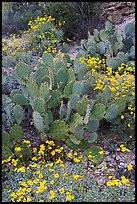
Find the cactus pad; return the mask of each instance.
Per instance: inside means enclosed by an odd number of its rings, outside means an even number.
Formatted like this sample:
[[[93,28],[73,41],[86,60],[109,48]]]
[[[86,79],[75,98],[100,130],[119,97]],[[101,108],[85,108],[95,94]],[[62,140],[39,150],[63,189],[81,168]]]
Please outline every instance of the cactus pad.
[[[40,86],[39,91],[39,96],[45,100],[49,100],[48,99],[50,95],[50,92],[48,83],[46,81],[44,84],[43,82]]]
[[[67,84],[72,81],[75,81],[76,79],[74,70],[71,68],[69,68],[67,72]]]
[[[2,132],[2,146],[7,147],[5,146],[10,147],[12,147],[13,144],[12,144],[10,136],[7,132],[3,131]]]
[[[25,84],[28,79],[30,72],[30,70],[27,64],[20,62],[21,63],[17,64],[16,69],[15,67],[14,74],[12,74],[16,77],[17,81],[21,84]]]
[[[74,83],[73,86],[72,90],[72,94],[79,94],[77,95],[81,96],[83,92],[83,84],[79,81],[78,81]]]
[[[86,113],[87,105],[89,101],[87,97],[82,97],[84,98],[79,101],[78,102],[76,106],[76,110],[80,115],[84,116]]]
[[[52,68],[53,66],[53,56],[49,53],[44,53],[42,56],[42,58],[44,62],[48,67]]]
[[[38,112],[42,115],[44,113],[45,113],[46,110],[44,100],[41,98],[37,98],[33,101],[32,102],[32,106],[34,110]]]
[[[58,107],[60,105],[62,97],[62,93],[58,90],[54,90],[53,92],[52,90],[51,97],[48,102],[48,106],[50,109]]]
[[[76,126],[80,125],[79,124],[83,125],[83,119],[80,114],[76,113],[77,114],[74,114],[71,118],[69,126],[70,124],[70,130],[73,132],[75,130]]]
[[[19,124],[24,120],[24,116],[25,118],[24,112],[21,106],[20,105],[16,105],[15,107],[14,105],[13,114],[14,117],[16,122]]]
[[[84,129],[83,125],[79,124],[72,130],[72,131],[75,136],[78,140],[83,140],[84,130]]]
[[[37,83],[33,80],[29,80],[27,83],[26,88],[27,86],[28,92],[31,98],[35,98],[38,97],[39,91],[39,89]]]
[[[51,125],[51,127],[49,133],[52,139],[54,139],[60,141],[65,141],[68,136],[68,129],[69,131],[68,126],[69,125],[62,120],[55,120]]]
[[[34,78],[38,84],[41,84],[43,82],[49,82],[49,71],[44,67],[39,68],[36,72],[35,71]]]
[[[12,140],[19,142],[22,141],[23,137],[24,134],[21,126],[17,124],[15,124],[15,125],[11,127],[10,132],[9,131]]]
[[[70,98],[70,106],[71,110],[74,109],[72,110],[76,110],[76,106],[79,99],[80,98],[78,94],[72,94]]]
[[[35,111],[33,113],[33,121],[36,128],[39,132],[43,132],[45,128],[44,123],[44,122],[43,118],[39,112]]]
[[[25,106],[29,105],[29,102],[28,101],[22,94],[18,93],[16,94],[14,94],[12,98],[12,101],[17,104],[20,105],[24,105]]]
[[[109,106],[107,110],[105,115],[105,119],[109,121],[110,119],[110,121],[117,117],[119,113],[118,106],[114,104],[113,104]]]
[[[72,142],[76,145],[80,144],[81,142],[81,140],[79,140],[74,136],[76,135],[70,134],[69,137]]]
[[[86,130],[89,132],[93,132],[97,131],[97,130],[99,127],[99,121],[96,119],[92,119],[94,120],[90,120],[87,125]]]
[[[69,98],[72,93],[72,89],[73,87],[74,81],[69,82],[65,87],[64,90],[63,97],[68,98]]]
[[[88,143],[92,144],[93,143],[96,141],[97,137],[97,133],[95,132],[93,132],[88,140]]]
[[[99,103],[95,105],[94,105],[92,110],[91,113],[91,119],[93,119],[102,120],[104,116],[106,108],[105,108],[104,104]]]

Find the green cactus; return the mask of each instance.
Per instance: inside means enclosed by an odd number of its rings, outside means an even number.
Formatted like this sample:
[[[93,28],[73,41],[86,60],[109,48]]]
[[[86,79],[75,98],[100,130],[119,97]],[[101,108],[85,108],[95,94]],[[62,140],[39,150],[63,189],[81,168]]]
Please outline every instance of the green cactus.
[[[59,70],[62,69],[65,71],[68,70],[65,68],[67,68],[64,62],[60,61],[56,63],[55,66],[55,76]]]
[[[65,98],[69,98],[72,93],[72,89],[73,87],[74,81],[72,81],[68,83],[64,88],[63,97]]]
[[[71,110],[76,110],[76,106],[78,101],[80,97],[78,94],[72,94],[70,97],[70,106]]]
[[[91,111],[93,107],[89,104],[87,104],[86,114],[85,115],[84,119],[84,123],[87,125],[90,119],[90,117]]]
[[[27,89],[29,94],[32,99],[37,98],[39,94],[39,89],[37,83],[33,80],[29,80],[26,85]]]
[[[21,142],[23,138],[23,136],[24,134],[21,126],[17,124],[13,125],[10,129],[10,132],[9,133],[12,140],[17,142]]]
[[[67,73],[65,69],[60,68],[57,73],[57,74],[55,78],[58,85],[61,90],[63,89],[66,84],[67,77]]]
[[[93,143],[97,140],[97,133],[95,132],[93,132],[88,140],[88,143],[92,144]]]
[[[52,90],[51,97],[48,102],[48,108],[50,108],[50,109],[58,107],[60,105],[62,98],[62,93],[58,90],[54,90],[53,92]]]
[[[106,41],[104,42],[99,42],[98,45],[98,50],[100,54],[100,55],[104,55],[105,54],[107,49],[109,49],[110,44],[107,40],[107,43]]]
[[[72,142],[76,145],[77,145],[81,143],[81,140],[78,140],[74,134],[69,134],[69,137]]]
[[[6,113],[6,115],[11,124],[13,124],[15,121],[13,115],[14,104],[15,105],[14,103],[9,103],[6,107],[5,109]]]
[[[72,94],[79,94],[77,95],[81,96],[83,91],[83,86],[81,82],[80,81],[76,81],[73,85],[72,92]]]
[[[29,100],[29,94],[27,89],[26,86],[22,85],[21,88],[22,93],[24,97],[28,100]]]
[[[11,148],[13,144],[12,143],[10,135],[6,132],[4,131],[2,131],[2,146]]]
[[[113,27],[113,25],[110,21],[106,21],[105,26],[105,30],[109,32],[112,31]]]
[[[89,102],[88,98],[86,97],[88,96],[84,96],[80,101],[79,100],[76,106],[76,111],[82,116],[84,116],[86,113],[87,105]]]
[[[85,75],[87,71],[87,67],[86,66],[82,66],[81,69],[78,70],[77,75],[78,80],[81,81],[83,80]]]
[[[51,123],[49,114],[46,112],[47,113],[43,114],[44,125],[46,130],[47,133],[49,131],[49,127],[50,123]]]
[[[111,92],[109,87],[107,86],[105,86],[105,88],[103,92],[102,94],[101,92],[101,99],[102,103],[106,106],[111,98]]]
[[[111,58],[108,60],[106,60],[106,64],[111,67],[112,67],[113,70],[117,70],[117,68],[121,65],[122,61],[121,58],[117,57],[113,57],[115,58]]]
[[[126,100],[123,98],[119,99],[116,99],[114,103],[114,105],[117,105],[119,113],[121,113],[125,110],[126,106]]]
[[[17,94],[21,94],[21,91],[19,89],[15,89],[11,91],[10,96],[11,100],[12,100],[14,95]]]
[[[11,155],[12,158],[14,155],[14,154],[11,149],[7,146],[2,146],[2,160],[8,159]]]
[[[49,85],[46,81],[45,83],[41,83],[39,90],[39,97],[43,98],[46,102],[47,101],[50,95]]]
[[[70,101],[68,101],[67,106],[66,121],[68,121],[69,120],[71,113],[72,110],[70,105]]]
[[[83,118],[80,114],[76,113],[71,117],[69,125],[70,127],[71,132],[74,132],[76,127],[76,126],[81,125],[83,125],[83,121],[84,123]]]
[[[33,77],[35,81],[39,84],[43,83],[44,82],[48,82],[48,84],[50,80],[49,77],[49,72],[45,67],[43,64],[44,67],[42,67],[38,68],[34,74],[34,77]]]
[[[89,132],[94,132],[98,130],[99,126],[99,121],[97,119],[93,119],[89,121],[87,125],[86,130]]]
[[[78,151],[79,147],[79,145],[74,144],[69,137],[65,140],[65,144],[72,149],[76,151]]]
[[[81,124],[76,125],[78,126],[74,126],[76,127],[72,129],[71,127],[71,130],[72,132],[78,140],[83,140],[84,138],[84,126]]]
[[[25,106],[29,105],[29,101],[21,94],[19,93],[17,93],[12,96],[12,101],[17,104],[20,105]]]
[[[76,80],[75,73],[73,69],[71,68],[69,68],[67,72],[67,79],[66,84],[67,84],[71,82]]]
[[[38,112],[42,115],[46,112],[45,103],[43,99],[41,98],[35,98],[32,102],[32,106],[35,112],[36,111]]]
[[[45,129],[44,120],[40,113],[36,111],[34,111],[33,114],[33,119],[34,125],[39,132],[44,132]]]
[[[97,42],[101,41],[100,40],[99,35],[99,31],[96,29],[94,29],[94,38],[96,41]]]
[[[27,64],[20,62],[21,63],[17,64],[13,74],[16,78],[19,83],[22,84],[26,84],[27,79],[28,80],[30,72],[29,66]]]
[[[135,24],[133,23],[128,23],[125,27],[125,33],[126,37],[131,37],[132,38],[135,33]]]
[[[51,111],[49,110],[47,111],[48,117],[49,126],[53,121],[53,116]]]
[[[16,107],[15,105],[13,111],[13,115],[15,119],[15,120],[17,123],[18,124],[19,124],[23,121],[25,117],[24,112],[21,106],[20,105],[16,105]]]
[[[64,105],[62,100],[61,103],[59,110],[59,115],[60,119],[62,119],[66,117],[66,114],[67,112],[65,104]]]
[[[49,53],[44,53],[42,56],[42,58],[45,64],[46,65],[51,68],[53,68],[53,56]]]
[[[109,35],[107,31],[106,33],[106,31],[102,29],[103,30],[99,31],[99,36],[102,41],[110,40],[109,39]]]
[[[65,141],[68,136],[68,130],[69,132],[68,124],[66,123],[62,120],[55,120],[51,125],[49,133],[52,139],[54,139],[60,141]]]
[[[75,73],[76,75],[81,67],[81,64],[79,60],[77,59],[75,59],[73,63],[73,66],[74,68]]]
[[[118,106],[114,104],[113,104],[109,105],[109,106],[104,117],[106,120],[110,121],[114,119],[118,116],[119,113]]]
[[[103,119],[106,109],[104,105],[105,104],[97,103],[99,104],[95,104],[93,107],[90,118],[92,119],[96,119],[100,121],[101,120]]]

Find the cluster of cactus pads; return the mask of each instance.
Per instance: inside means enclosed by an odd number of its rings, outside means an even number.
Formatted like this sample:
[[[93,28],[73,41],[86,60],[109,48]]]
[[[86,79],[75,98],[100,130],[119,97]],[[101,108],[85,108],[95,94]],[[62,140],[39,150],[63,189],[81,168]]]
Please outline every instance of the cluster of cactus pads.
[[[82,47],[81,53],[86,56],[88,55],[86,54],[91,54],[91,56],[106,59],[106,65],[112,67],[115,71],[121,64],[122,63],[126,63],[131,60],[135,60],[135,24],[133,23],[128,23],[125,27],[125,28],[122,32],[118,31],[116,31],[110,19],[105,24],[105,28],[99,31],[95,28],[94,31],[93,35],[89,35],[88,39],[85,39],[81,41],[81,49]]]
[[[21,90],[13,90],[10,95],[10,99],[14,105],[13,114],[15,121],[19,124],[23,121],[24,115],[23,108],[26,107],[32,109],[32,117],[34,125],[41,134],[41,139],[45,139],[47,137],[55,140],[62,141],[72,148],[77,149],[85,150],[90,144],[94,143],[97,138],[97,133],[99,126],[99,122],[105,117],[108,121],[113,119],[124,109],[122,109],[125,104],[119,103],[106,106],[106,100],[99,103],[95,100],[91,99],[90,95],[92,87],[91,87],[89,79],[82,73],[86,73],[88,69],[85,63],[78,63],[78,55],[74,61],[74,65],[69,68],[67,66],[67,60],[65,59],[59,62],[55,62],[52,55],[49,53],[47,53],[42,55],[43,63],[39,64],[36,71],[31,71],[30,67],[26,64],[20,62],[16,67],[14,72],[14,76],[21,85]],[[87,138],[85,137],[85,133],[88,133],[89,137]]]

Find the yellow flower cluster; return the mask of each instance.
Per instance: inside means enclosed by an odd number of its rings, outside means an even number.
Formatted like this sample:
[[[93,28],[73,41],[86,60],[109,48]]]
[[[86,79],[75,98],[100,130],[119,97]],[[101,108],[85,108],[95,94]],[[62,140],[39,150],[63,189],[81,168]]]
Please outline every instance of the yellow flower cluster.
[[[120,150],[123,152],[130,152],[130,149],[126,148],[123,143],[122,145],[121,143],[120,148],[117,149],[117,151],[121,151]]]
[[[121,176],[121,181],[117,179],[114,178],[114,180],[112,176],[111,178],[112,180],[107,182],[106,185],[109,186],[118,186],[118,187],[122,185],[123,184],[127,185],[125,186],[130,186],[129,181],[125,176]],[[110,177],[109,176],[109,178],[110,178]]]

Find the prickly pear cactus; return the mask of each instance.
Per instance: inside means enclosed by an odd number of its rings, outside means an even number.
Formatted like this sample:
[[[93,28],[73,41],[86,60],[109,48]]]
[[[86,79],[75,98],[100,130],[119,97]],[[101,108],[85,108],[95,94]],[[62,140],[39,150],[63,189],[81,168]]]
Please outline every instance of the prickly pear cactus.
[[[75,130],[76,126],[81,125],[83,125],[83,117],[79,114],[77,113],[73,115],[70,120],[69,127],[70,125],[70,129],[73,133]]]
[[[29,105],[29,101],[21,94],[19,93],[15,93],[17,94],[12,95],[12,101],[17,104],[20,105],[25,106]]]
[[[70,97],[70,106],[71,110],[76,110],[76,106],[78,101],[80,97],[78,94],[72,94]]]
[[[68,98],[69,98],[72,93],[72,89],[73,87],[74,81],[69,82],[66,86],[65,86],[63,94],[63,97]]]
[[[79,101],[78,102],[76,106],[76,111],[82,116],[84,116],[86,113],[87,105],[89,102],[88,98],[85,96]]]
[[[78,140],[74,134],[69,134],[69,139],[76,145],[80,144],[81,142],[81,140]]]
[[[13,74],[16,78],[19,83],[22,84],[26,84],[27,80],[28,80],[29,76],[31,70],[30,70],[28,65],[24,63],[20,62],[21,63],[17,64]]]
[[[91,113],[91,117],[89,118],[94,119],[100,120],[99,121],[103,119],[106,109],[104,105],[104,104],[99,103],[94,105],[92,110]]]
[[[90,116],[92,108],[90,104],[87,104],[86,114],[85,115],[84,120],[84,124],[86,124],[87,125],[90,119]]]
[[[66,123],[62,120],[55,120],[51,125],[49,133],[51,138],[59,141],[65,141],[68,136],[69,130],[68,124]]]
[[[92,119],[94,120],[90,120],[87,125],[86,130],[89,132],[94,132],[98,130],[99,126],[99,121],[96,119]]]
[[[36,100],[35,98],[33,102],[32,100],[32,105],[33,109],[41,114],[41,115],[45,113],[46,112],[45,103],[43,99],[41,98],[36,98]]]
[[[48,100],[48,99],[50,95],[49,85],[46,81],[45,83],[41,83],[39,90],[39,96],[45,100],[45,101]]]
[[[77,95],[81,96],[83,92],[83,84],[79,81],[78,81],[74,83],[73,86],[72,90],[72,94],[79,94]]]
[[[44,53],[42,56],[42,58],[45,64],[46,65],[51,68],[53,67],[53,56],[49,53]]]
[[[62,90],[66,84],[67,77],[67,73],[66,70],[62,69],[63,68],[60,68],[57,73],[55,77],[55,79],[60,89]]]
[[[21,126],[17,124],[16,124],[12,126],[9,133],[10,133],[11,138],[13,141],[17,141],[18,142],[22,141],[23,137],[24,134]]]
[[[60,104],[62,99],[62,95],[61,91],[57,90],[54,90],[53,92],[52,90],[51,97],[48,102],[48,108],[50,108],[50,109],[58,107]]]
[[[73,69],[71,68],[69,68],[67,72],[67,83],[66,81],[67,84],[72,81],[75,81],[76,79],[75,73]]]
[[[83,140],[84,138],[84,126],[81,124],[77,124],[79,125],[75,126],[75,128],[71,128],[71,130],[75,136],[78,140]]]
[[[93,143],[97,140],[97,133],[95,132],[93,132],[88,140],[88,143],[92,144]]]
[[[6,147],[6,146],[10,148],[11,148],[13,144],[12,143],[10,135],[6,132],[4,131],[2,131],[2,146]]]
[[[20,105],[16,105],[16,107],[15,105],[13,111],[13,115],[15,119],[15,120],[17,123],[18,124],[19,124],[23,121],[25,117],[24,112],[21,106]]]
[[[114,104],[117,105],[119,113],[119,114],[123,112],[125,110],[126,106],[126,100],[123,98],[115,100]]]
[[[34,125],[39,132],[44,132],[45,129],[44,120],[40,113],[36,111],[34,111],[33,114],[33,119]]]
[[[34,78],[35,81],[39,84],[46,82],[50,83],[49,82],[49,70],[46,69],[44,65],[42,67],[38,68],[34,74],[33,78]]]
[[[106,120],[110,121],[114,119],[118,116],[119,113],[118,106],[114,104],[111,104],[108,108],[104,117]]]
[[[32,99],[37,98],[39,93],[39,89],[37,83],[33,80],[28,80],[27,84],[26,85],[27,89],[29,94]]]

